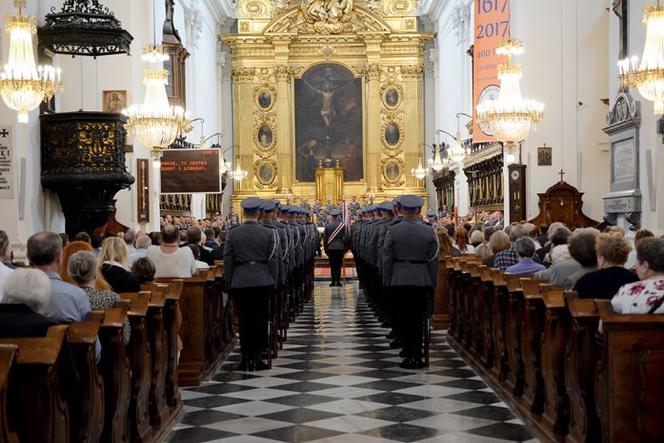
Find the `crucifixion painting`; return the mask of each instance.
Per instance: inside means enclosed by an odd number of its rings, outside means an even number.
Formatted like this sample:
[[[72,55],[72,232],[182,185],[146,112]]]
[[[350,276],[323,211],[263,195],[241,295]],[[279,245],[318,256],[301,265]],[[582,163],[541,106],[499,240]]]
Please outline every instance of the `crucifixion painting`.
[[[363,177],[363,131],[362,102],[362,80],[356,78],[351,71],[341,65],[332,63],[317,64],[306,71],[300,79],[295,80],[296,154],[296,179],[302,182],[313,182],[315,178],[314,169],[321,163],[327,166],[334,166],[338,163],[344,170],[344,181],[360,181]]]

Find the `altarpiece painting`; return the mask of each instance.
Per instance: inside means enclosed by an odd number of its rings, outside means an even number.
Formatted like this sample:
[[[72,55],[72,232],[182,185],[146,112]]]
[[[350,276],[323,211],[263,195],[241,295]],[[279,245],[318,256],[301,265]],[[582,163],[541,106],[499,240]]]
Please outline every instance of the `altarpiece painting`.
[[[313,182],[315,178],[315,169],[321,163],[326,166],[334,166],[338,163],[344,170],[344,181],[350,182],[363,180],[363,147],[362,80],[355,77],[351,71],[342,65],[333,63],[322,63],[314,66],[306,71],[301,78],[294,80],[295,104],[295,134],[297,151],[296,160],[296,180],[303,182]]]

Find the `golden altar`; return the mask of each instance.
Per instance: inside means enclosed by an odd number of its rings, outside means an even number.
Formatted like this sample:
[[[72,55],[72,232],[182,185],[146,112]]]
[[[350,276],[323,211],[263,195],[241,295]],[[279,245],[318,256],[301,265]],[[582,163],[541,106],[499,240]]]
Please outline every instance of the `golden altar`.
[[[315,169],[316,200],[322,203],[330,203],[337,205],[343,200],[344,174],[344,169],[340,167],[332,167],[328,168],[320,167]]]
[[[247,195],[288,200],[292,203],[320,198],[316,178],[318,165],[323,161],[329,166],[339,163],[345,174],[341,195],[333,197],[338,199],[371,195],[375,200],[407,193],[427,197],[423,182],[409,173],[423,153],[423,93],[424,47],[435,35],[417,30],[417,0],[344,0],[337,2],[318,0],[291,1],[238,0],[237,33],[220,35],[221,40],[230,47],[232,60],[234,161],[250,174],[234,186],[233,203],[236,207]]]

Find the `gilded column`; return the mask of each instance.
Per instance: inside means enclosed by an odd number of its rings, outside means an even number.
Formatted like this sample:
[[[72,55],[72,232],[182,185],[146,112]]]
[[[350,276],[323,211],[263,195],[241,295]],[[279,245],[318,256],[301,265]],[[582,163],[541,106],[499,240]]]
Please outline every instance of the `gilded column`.
[[[423,65],[419,63],[414,65],[402,66],[402,71],[404,82],[404,113],[406,117],[404,122],[405,130],[404,144],[405,158],[405,170],[408,175],[407,186],[423,196],[426,194],[425,185],[425,180],[418,180],[410,174],[411,169],[416,168],[418,164],[419,157],[421,154],[424,163],[425,154],[422,144],[424,143],[423,136],[424,127],[423,110]]]
[[[248,103],[253,103],[253,83],[255,76],[255,68],[240,67],[233,69],[234,89],[233,94],[234,106],[236,114],[234,121],[234,129],[233,133],[235,149],[233,151],[234,158],[233,163],[234,168],[238,160],[240,166],[244,171],[253,172],[254,151],[253,144],[253,108],[245,105]],[[254,191],[253,186],[252,173],[243,180],[239,182],[235,182],[234,193],[241,200],[243,195],[253,194]]]
[[[292,173],[292,154],[291,150],[293,138],[291,116],[292,116],[291,101],[290,68],[286,65],[279,65],[275,67],[275,76],[277,89],[276,108],[276,115],[279,117],[276,119],[277,139],[277,166],[280,179],[280,193],[285,195],[291,193],[293,181],[294,177]]]

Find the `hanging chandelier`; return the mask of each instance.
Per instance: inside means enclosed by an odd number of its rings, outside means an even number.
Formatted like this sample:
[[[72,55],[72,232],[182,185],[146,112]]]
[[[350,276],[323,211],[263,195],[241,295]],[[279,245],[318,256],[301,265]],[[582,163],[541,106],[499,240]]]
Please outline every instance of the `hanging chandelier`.
[[[247,171],[241,169],[239,160],[240,159],[236,160],[236,164],[235,169],[228,172],[228,173],[232,179],[238,182],[242,181],[243,179],[247,177],[248,173]]]
[[[441,152],[441,146],[433,144],[434,158],[429,160],[429,167],[435,172],[439,172],[443,170],[448,164],[442,159]]]
[[[162,68],[162,64],[168,57],[164,47],[159,45],[146,46],[142,59],[146,62],[152,64],[153,68],[144,70],[143,83],[146,88],[144,103],[136,104],[122,111],[128,117],[127,128],[130,133],[135,136],[147,147],[151,147],[159,152],[173,143],[179,134],[188,132],[192,129],[189,113],[179,106],[170,106],[165,88],[168,80],[168,72]]]
[[[23,123],[28,123],[28,113],[38,107],[41,102],[48,100],[55,94],[62,91],[61,70],[50,65],[36,66],[33,44],[33,37],[36,33],[36,19],[32,15],[22,15],[22,8],[26,5],[25,0],[15,0],[14,4],[18,9],[18,15],[6,16],[7,32],[10,36],[9,54],[7,62],[0,72],[0,95],[5,103],[9,108],[18,112],[18,122]]]
[[[656,4],[644,6],[643,22],[646,26],[646,38],[642,58],[640,62],[638,57],[627,58],[619,62],[619,75],[622,83],[629,87],[636,87],[645,99],[654,102],[654,113],[658,115],[664,115],[664,6],[657,0]]]
[[[421,180],[425,178],[427,174],[428,170],[428,169],[423,166],[422,156],[420,154],[418,157],[418,166],[415,168],[411,169],[411,173],[419,180]]]
[[[522,77],[522,66],[511,62],[512,56],[523,54],[522,44],[517,40],[509,40],[500,44],[496,51],[496,55],[508,56],[508,63],[499,65],[498,70],[498,77],[500,81],[500,91],[497,99],[484,102],[477,106],[477,118],[479,123],[487,126],[489,132],[494,134],[496,139],[506,144],[507,155],[511,155],[516,144],[524,140],[536,129],[537,125],[543,118],[544,105],[538,101],[523,99],[519,82]]]

